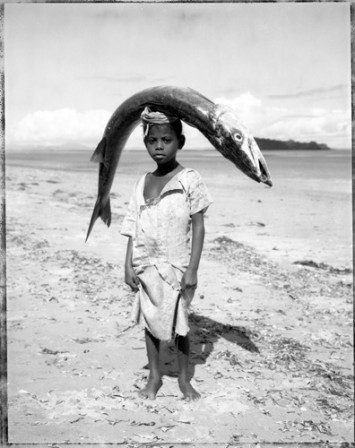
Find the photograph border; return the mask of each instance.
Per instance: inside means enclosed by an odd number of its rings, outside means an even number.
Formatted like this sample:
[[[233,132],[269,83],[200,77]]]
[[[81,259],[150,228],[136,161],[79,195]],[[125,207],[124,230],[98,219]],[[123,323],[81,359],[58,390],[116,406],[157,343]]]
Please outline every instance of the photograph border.
[[[6,23],[5,12],[6,2],[0,2],[0,11],[0,93],[1,146],[0,153],[0,299],[1,303],[0,326],[0,397],[1,401],[0,406],[1,415],[0,428],[0,447],[7,447],[37,447],[48,446],[54,448],[68,445],[72,447],[97,446],[127,446],[127,442],[103,442],[92,443],[84,442],[55,442],[29,443],[10,443],[8,437],[8,403],[7,384],[8,380],[7,373],[7,319],[6,266],[6,175],[5,112],[5,100],[6,96],[5,87],[5,52],[4,31]],[[316,447],[320,446],[319,442],[300,443],[294,442],[274,442],[268,443],[264,442],[227,444],[225,442],[205,443],[173,442],[157,442],[147,443],[129,442],[131,447],[163,446],[176,448],[180,447],[197,446],[209,448],[220,446],[226,448],[250,446],[266,447],[270,446],[295,447],[299,446]],[[348,3],[350,7],[351,53],[351,93],[352,149],[355,144],[355,122],[354,118],[355,80],[354,68],[355,54],[355,1],[325,1],[311,2],[314,3]],[[108,1],[60,1],[20,1],[15,3],[71,3],[76,4],[85,3],[171,3],[218,3],[223,4],[234,3],[271,3],[266,0],[254,1],[165,1],[122,1],[118,0]],[[328,447],[337,447],[342,448],[355,446],[354,443],[335,442],[320,443]],[[352,150],[352,179],[355,175],[355,156]],[[354,196],[355,190],[353,179],[352,182],[352,205],[353,211],[355,206]],[[299,3],[298,1],[286,1],[272,3]],[[353,218],[352,227],[353,235],[355,228]],[[355,252],[353,248],[353,261]]]

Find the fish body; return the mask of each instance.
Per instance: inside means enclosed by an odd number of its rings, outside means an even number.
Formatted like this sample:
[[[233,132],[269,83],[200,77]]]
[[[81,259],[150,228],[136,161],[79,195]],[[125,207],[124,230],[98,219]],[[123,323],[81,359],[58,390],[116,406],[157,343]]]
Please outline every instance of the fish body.
[[[222,155],[235,164],[241,171],[254,180],[272,186],[271,179],[265,160],[254,139],[250,133],[239,120],[234,111],[226,106],[216,104],[195,90],[185,87],[160,86],[146,89],[133,95],[123,102],[115,111],[111,117],[105,129],[103,137],[92,156],[90,161],[99,162],[99,175],[98,196],[91,219],[86,239],[88,238],[96,220],[99,216],[109,226],[111,222],[111,215],[109,194],[122,151],[130,135],[139,122],[141,114],[146,106],[176,116],[189,125],[198,129]]]

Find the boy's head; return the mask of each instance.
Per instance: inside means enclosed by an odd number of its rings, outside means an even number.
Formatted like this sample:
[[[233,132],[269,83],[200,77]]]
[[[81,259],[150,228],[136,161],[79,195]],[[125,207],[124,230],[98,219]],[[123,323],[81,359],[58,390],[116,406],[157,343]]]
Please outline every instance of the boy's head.
[[[153,111],[147,106],[143,111],[141,115],[142,125],[143,125],[144,141],[148,137],[150,130],[155,126],[164,125],[168,125],[175,134],[179,142],[179,149],[182,149],[185,143],[185,137],[183,134],[182,122],[179,118],[157,111]]]

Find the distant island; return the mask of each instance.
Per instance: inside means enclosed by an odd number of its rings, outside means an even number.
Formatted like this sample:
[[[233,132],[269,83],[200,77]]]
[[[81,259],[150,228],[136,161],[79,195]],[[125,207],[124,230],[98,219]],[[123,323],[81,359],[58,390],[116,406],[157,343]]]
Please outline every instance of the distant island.
[[[328,145],[324,144],[320,144],[314,141],[308,142],[298,142],[293,140],[289,140],[285,141],[272,139],[262,138],[255,138],[258,145],[261,150],[329,150],[331,149]]]

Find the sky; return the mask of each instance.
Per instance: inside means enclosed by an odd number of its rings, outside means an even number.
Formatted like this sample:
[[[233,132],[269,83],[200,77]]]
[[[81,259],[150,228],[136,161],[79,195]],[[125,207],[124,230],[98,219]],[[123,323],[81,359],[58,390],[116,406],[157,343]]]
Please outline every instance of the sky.
[[[141,90],[158,85],[171,85],[192,87],[215,102],[230,105],[255,137],[324,143],[333,148],[351,148],[350,3],[319,3],[60,3],[29,3],[5,4],[4,35],[5,61],[5,134],[7,147],[45,147],[70,145],[95,148],[111,115],[124,100]],[[206,147],[210,143],[195,129],[185,126],[188,147]],[[142,132],[139,126],[131,136],[127,146],[143,148]]]

